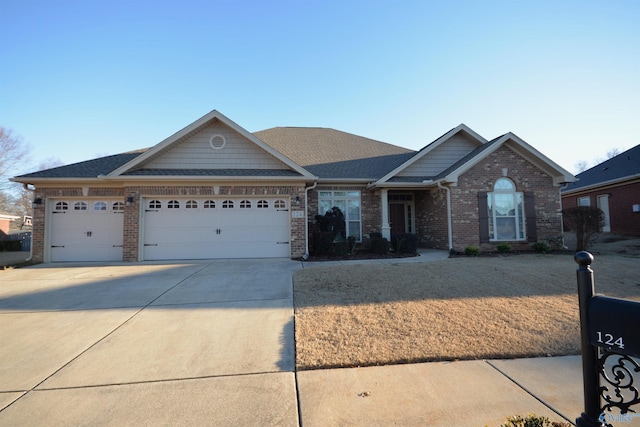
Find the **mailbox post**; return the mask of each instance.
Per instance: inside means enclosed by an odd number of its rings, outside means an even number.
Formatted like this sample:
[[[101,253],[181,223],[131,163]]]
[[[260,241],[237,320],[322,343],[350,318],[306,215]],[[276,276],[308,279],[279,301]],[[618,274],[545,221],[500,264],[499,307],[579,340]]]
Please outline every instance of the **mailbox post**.
[[[581,337],[584,405],[585,410],[576,421],[576,427],[600,427],[605,426],[598,419],[600,411],[600,403],[598,386],[599,382],[599,373],[597,361],[598,357],[598,348],[590,345],[589,341],[588,320],[588,305],[595,292],[593,277],[593,272],[590,266],[594,258],[589,252],[582,251],[575,254],[574,259],[579,265],[577,272],[577,278],[579,302],[579,310]]]

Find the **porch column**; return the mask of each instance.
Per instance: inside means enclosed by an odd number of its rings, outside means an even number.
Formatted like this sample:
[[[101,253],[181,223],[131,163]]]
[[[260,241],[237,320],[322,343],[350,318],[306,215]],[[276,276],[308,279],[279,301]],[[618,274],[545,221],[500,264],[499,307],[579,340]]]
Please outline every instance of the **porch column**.
[[[382,237],[390,241],[391,240],[390,231],[391,228],[389,222],[389,216],[388,193],[388,189],[381,189],[380,193],[381,201],[382,216],[381,231]]]

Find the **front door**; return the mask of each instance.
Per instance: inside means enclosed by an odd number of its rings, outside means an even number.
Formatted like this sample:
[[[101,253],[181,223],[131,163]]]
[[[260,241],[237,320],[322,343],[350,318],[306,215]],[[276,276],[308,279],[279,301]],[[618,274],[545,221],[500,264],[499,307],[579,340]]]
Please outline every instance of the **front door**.
[[[389,218],[392,236],[397,234],[406,232],[406,226],[405,207],[404,203],[391,203],[389,206]]]

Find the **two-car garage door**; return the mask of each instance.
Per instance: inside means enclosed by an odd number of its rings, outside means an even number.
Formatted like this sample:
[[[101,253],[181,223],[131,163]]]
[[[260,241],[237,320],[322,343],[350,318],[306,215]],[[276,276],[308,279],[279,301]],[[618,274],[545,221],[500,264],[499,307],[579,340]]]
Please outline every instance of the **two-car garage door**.
[[[288,257],[290,253],[289,246],[289,212],[285,199],[279,198],[245,197],[199,198],[145,198],[142,202],[144,206],[143,219],[143,260],[234,258],[255,258]]]
[[[216,258],[265,258],[290,256],[290,223],[287,203],[285,198],[249,197],[197,198],[158,197],[142,198],[140,237],[141,259],[146,260],[211,259]],[[50,260],[54,262],[65,261],[123,261],[124,207],[122,200],[97,200],[52,200],[50,223]]]

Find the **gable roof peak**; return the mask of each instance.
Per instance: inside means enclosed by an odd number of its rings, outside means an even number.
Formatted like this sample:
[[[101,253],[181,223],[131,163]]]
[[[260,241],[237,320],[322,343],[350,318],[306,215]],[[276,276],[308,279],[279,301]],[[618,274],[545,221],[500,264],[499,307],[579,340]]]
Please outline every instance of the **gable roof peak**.
[[[214,109],[198,119],[159,143],[134,159],[109,173],[108,177],[116,177],[129,173],[134,170],[151,161],[154,157],[166,152],[171,148],[181,143],[185,140],[208,126],[216,120],[225,125],[233,131],[278,160],[288,167],[304,177],[309,178],[314,178],[308,171],[270,146],[260,139],[240,126],[218,111]]]

